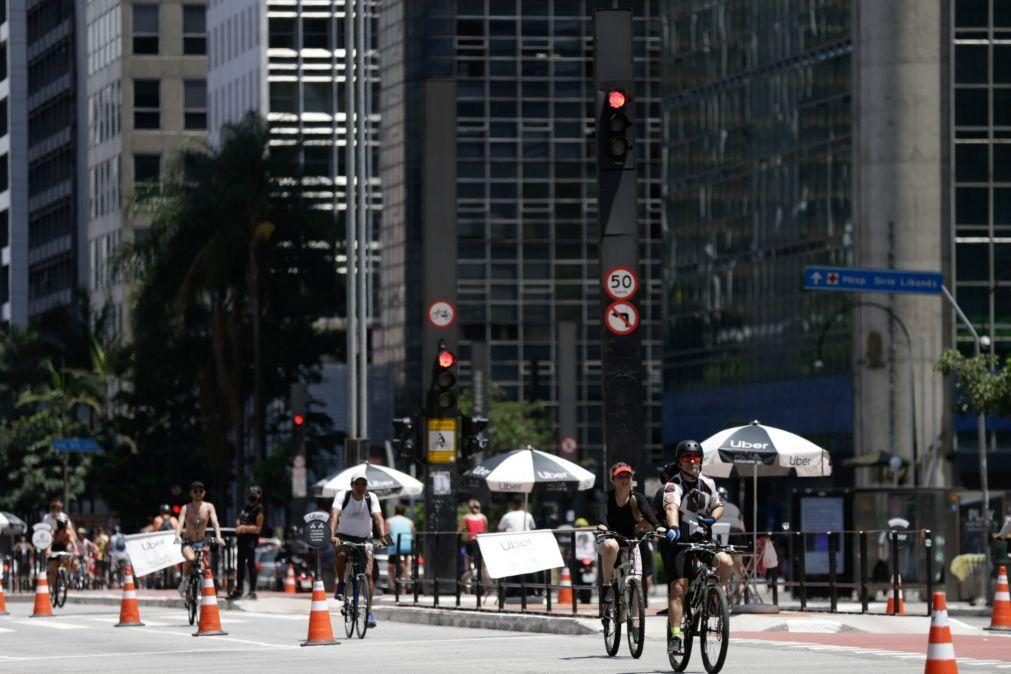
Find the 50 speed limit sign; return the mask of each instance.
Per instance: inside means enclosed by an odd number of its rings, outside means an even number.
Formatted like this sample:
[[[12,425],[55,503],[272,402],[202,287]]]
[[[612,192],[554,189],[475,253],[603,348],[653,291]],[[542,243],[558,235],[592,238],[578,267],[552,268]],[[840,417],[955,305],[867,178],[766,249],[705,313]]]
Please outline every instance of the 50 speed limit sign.
[[[605,291],[610,298],[617,301],[631,299],[636,295],[639,287],[639,280],[634,271],[627,267],[620,266],[609,269],[603,280]]]

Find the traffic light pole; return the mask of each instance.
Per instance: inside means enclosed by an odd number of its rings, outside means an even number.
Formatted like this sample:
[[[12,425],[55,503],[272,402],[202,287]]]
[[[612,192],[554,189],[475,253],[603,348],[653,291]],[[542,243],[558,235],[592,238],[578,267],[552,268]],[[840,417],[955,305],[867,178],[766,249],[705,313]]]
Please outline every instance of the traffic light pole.
[[[634,84],[631,11],[624,9],[594,11],[595,57],[595,77],[597,110],[596,125],[598,156],[598,223],[600,236],[602,389],[604,412],[605,465],[620,460],[639,467],[642,457],[644,418],[643,371],[640,331],[640,313],[636,294],[639,289],[639,239],[636,194],[637,175],[635,142]]]

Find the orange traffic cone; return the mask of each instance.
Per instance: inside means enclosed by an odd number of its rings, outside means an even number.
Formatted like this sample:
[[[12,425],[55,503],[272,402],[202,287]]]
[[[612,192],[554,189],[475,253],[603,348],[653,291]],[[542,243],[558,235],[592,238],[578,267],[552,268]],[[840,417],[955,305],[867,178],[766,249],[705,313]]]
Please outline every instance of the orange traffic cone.
[[[0,580],[0,616],[9,615],[9,613],[6,609],[5,598],[3,588],[3,584]]]
[[[957,667],[950,629],[944,592],[935,592],[933,600],[933,610],[932,614],[925,668],[925,674],[957,674]]]
[[[571,605],[573,602],[573,594],[570,570],[567,566],[563,566],[561,571],[560,580],[560,586],[556,603],[559,605]]]
[[[892,576],[889,589],[886,610],[886,614],[891,615],[906,615],[902,585],[901,573],[897,575],[898,599],[898,604],[897,611],[894,604],[896,581],[896,576]]]
[[[993,604],[992,617],[990,626],[983,629],[997,631],[1011,631],[1011,594],[1009,594],[1009,586],[1006,567],[1002,565],[999,569]],[[2,609],[2,602],[0,602],[0,609]]]
[[[132,566],[128,565],[125,570],[124,574],[123,589],[123,594],[121,602],[120,622],[115,625],[117,627],[130,626],[144,626],[140,619],[138,602],[134,583]]]
[[[35,593],[33,614],[29,617],[52,617],[53,615],[46,573],[38,573]]]
[[[283,583],[283,590],[285,594],[296,594],[296,583],[294,573],[293,565],[289,563],[286,576]]]
[[[217,601],[217,597],[211,570],[208,567],[205,571],[202,587],[202,594],[200,604],[200,611],[198,627],[198,632],[192,636],[224,635],[228,633],[222,631]]]
[[[337,645],[341,643],[334,639],[329,610],[326,598],[326,592],[322,580],[317,576],[314,580],[307,640],[301,643],[301,646],[328,645]]]

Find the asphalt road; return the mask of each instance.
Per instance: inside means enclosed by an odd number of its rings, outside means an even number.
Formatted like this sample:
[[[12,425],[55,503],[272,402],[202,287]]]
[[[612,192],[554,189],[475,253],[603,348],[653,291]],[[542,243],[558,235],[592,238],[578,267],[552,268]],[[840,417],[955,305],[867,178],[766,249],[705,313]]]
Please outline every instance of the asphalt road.
[[[196,638],[181,609],[146,609],[141,612],[147,627],[115,628],[119,613],[114,607],[68,605],[52,619],[30,619],[30,604],[8,605],[15,615],[0,617],[0,671],[23,672],[79,671],[129,672],[201,671],[224,672],[331,671],[353,665],[380,672],[555,672],[670,672],[664,649],[661,619],[651,619],[644,654],[638,661],[630,658],[623,642],[618,658],[605,657],[601,637],[547,635],[383,622],[363,640],[344,638],[338,614],[332,617],[342,645],[305,648],[298,646],[307,633],[307,616],[248,612],[222,612],[222,623],[229,636]],[[859,644],[805,643],[788,634],[772,640],[769,633],[733,638],[724,672],[910,672],[923,672],[924,655],[875,645],[873,652]],[[1011,671],[1011,639],[1007,640],[1008,659],[970,665],[958,662],[963,672]],[[704,672],[696,652],[687,672]]]

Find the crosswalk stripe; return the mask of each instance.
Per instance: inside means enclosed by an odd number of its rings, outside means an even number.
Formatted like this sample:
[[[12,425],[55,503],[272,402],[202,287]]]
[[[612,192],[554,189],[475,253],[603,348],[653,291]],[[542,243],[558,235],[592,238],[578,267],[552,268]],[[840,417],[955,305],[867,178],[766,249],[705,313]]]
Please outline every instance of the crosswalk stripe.
[[[109,624],[118,624],[120,619],[112,617],[97,617],[93,616],[86,619]],[[152,621],[142,618],[142,622],[144,622],[145,626],[156,627],[161,627],[168,626],[170,623],[165,623]]]
[[[0,627],[0,632],[13,632],[16,631],[8,628],[4,628]]]
[[[34,620],[19,620],[14,622],[18,624],[30,626],[39,626],[61,630],[89,629],[90,626],[72,623],[60,622],[55,619],[42,619]]]

